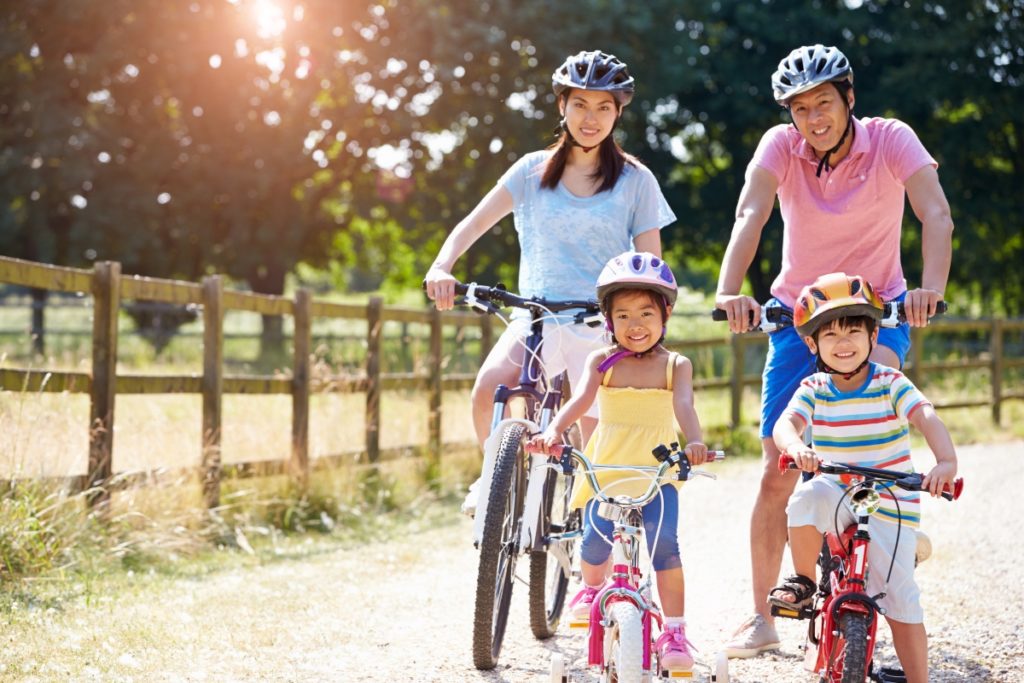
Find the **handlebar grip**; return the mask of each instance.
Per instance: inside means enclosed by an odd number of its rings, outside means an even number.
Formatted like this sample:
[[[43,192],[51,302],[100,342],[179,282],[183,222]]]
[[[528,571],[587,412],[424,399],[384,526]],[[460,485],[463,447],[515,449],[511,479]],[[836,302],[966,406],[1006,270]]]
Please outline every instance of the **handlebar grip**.
[[[716,308],[711,311],[712,320],[721,322],[728,320],[728,315],[726,311],[722,309]]]
[[[964,483],[962,477],[959,477],[953,481],[952,488],[948,485],[944,486],[941,496],[947,500],[954,501],[958,499],[962,493]]]
[[[781,454],[778,462],[778,466],[780,473],[784,473],[788,470],[793,469],[798,469],[794,459],[789,454]]]

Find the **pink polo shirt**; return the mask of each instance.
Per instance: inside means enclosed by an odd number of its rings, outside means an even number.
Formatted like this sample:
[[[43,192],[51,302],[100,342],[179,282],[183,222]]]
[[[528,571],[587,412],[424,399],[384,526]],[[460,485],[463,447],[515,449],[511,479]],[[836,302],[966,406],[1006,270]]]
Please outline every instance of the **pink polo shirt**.
[[[905,204],[905,181],[926,165],[937,166],[912,129],[899,120],[880,118],[854,118],[855,137],[850,153],[831,171],[823,170],[820,179],[815,174],[818,163],[812,148],[792,125],[780,124],[768,130],[762,138],[750,164],[764,168],[775,176],[779,184],[777,192],[784,224],[781,271],[771,287],[772,295],[791,307],[802,288],[824,273],[842,272],[864,276],[886,301],[907,290],[900,261],[900,236]]]

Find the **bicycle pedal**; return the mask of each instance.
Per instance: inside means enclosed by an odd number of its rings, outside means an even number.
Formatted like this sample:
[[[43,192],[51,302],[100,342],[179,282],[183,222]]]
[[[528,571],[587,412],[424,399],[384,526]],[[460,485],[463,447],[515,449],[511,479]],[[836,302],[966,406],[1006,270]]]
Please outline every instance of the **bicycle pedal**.
[[[773,604],[771,607],[771,613],[773,616],[797,620],[810,619],[814,618],[814,610],[811,608],[803,608],[799,610],[781,607]]]
[[[572,630],[588,630],[590,624],[589,619],[579,619],[575,620],[570,620],[568,624],[571,631]]]
[[[678,679],[693,679],[694,675],[692,669],[674,669],[670,670],[663,670],[661,678]]]

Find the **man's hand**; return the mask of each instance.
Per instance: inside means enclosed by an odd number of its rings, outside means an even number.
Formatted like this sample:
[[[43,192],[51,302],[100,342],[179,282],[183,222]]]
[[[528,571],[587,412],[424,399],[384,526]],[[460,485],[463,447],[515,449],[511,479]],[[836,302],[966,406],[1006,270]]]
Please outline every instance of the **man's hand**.
[[[904,310],[907,321],[912,327],[923,327],[927,325],[930,318],[935,315],[938,302],[943,300],[943,294],[937,290],[920,288],[908,291],[904,300]]]
[[[715,304],[717,308],[727,312],[730,331],[735,334],[746,332],[759,324],[761,315],[760,311],[761,307],[753,297],[742,295],[717,294]],[[754,313],[751,319],[751,312]]]

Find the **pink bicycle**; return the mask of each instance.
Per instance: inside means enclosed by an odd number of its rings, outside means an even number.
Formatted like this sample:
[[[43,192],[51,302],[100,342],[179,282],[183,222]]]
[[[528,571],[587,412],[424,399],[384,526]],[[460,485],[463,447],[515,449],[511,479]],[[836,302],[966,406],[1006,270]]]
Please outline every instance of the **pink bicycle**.
[[[652,571],[645,576],[640,567],[641,543],[644,531],[641,509],[660,494],[660,486],[671,479],[686,481],[698,475],[715,478],[713,474],[693,468],[678,444],[660,445],[651,452],[660,464],[656,466],[627,466],[594,464],[584,454],[570,446],[564,446],[559,461],[563,474],[572,476],[577,464],[600,502],[596,509],[599,515],[614,522],[612,542],[612,574],[594,600],[588,624],[588,664],[600,670],[602,683],[647,683],[678,678],[693,679],[693,670],[664,670],[660,665],[655,644],[663,623],[660,609],[652,597]],[[651,481],[646,493],[636,498],[612,495],[598,484],[597,472],[610,470],[628,470]],[[569,673],[563,656],[555,652],[551,661],[551,683],[569,683]],[[723,651],[716,658],[710,680],[716,683],[728,683],[728,660]],[[721,451],[709,451],[709,460],[721,461],[725,454]],[[578,529],[568,533],[578,537],[583,533]]]

